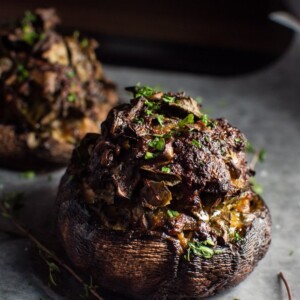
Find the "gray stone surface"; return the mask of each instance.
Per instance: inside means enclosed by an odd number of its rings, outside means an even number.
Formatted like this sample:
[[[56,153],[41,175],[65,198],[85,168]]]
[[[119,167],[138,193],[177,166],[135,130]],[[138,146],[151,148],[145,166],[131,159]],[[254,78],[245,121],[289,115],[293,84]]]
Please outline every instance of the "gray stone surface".
[[[243,131],[251,142],[259,148],[264,147],[267,152],[266,162],[257,167],[257,179],[264,187],[263,195],[271,211],[273,222],[272,244],[268,253],[251,275],[239,286],[220,295],[210,298],[216,300],[237,298],[242,300],[263,299],[287,299],[286,293],[277,277],[278,272],[283,271],[292,287],[295,299],[300,299],[300,237],[299,233],[300,223],[300,89],[300,38],[296,38],[288,51],[278,62],[259,72],[234,78],[219,78],[171,72],[165,72],[106,66],[107,73],[114,81],[118,82],[120,91],[126,86],[139,82],[150,85],[160,85],[166,90],[185,90],[190,95],[203,97],[205,110],[212,116],[224,116]],[[63,299],[46,288],[33,273],[27,251],[28,241],[0,233],[0,300],[37,299]],[[54,173],[52,181],[48,181],[47,175],[41,176],[32,181],[20,179],[18,174],[1,170],[0,181],[5,191],[20,190],[25,192],[27,201],[21,217],[34,230],[42,231],[50,226],[53,215],[53,204],[59,179],[63,171]],[[1,228],[7,228],[7,224],[2,223]],[[122,91],[123,97],[128,98],[126,93]]]

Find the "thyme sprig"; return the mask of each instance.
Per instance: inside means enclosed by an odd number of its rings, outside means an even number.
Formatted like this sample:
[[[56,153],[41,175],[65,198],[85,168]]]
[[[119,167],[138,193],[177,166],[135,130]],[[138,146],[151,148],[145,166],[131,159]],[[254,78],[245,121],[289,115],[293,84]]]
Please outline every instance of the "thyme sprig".
[[[8,208],[6,203],[10,203],[9,201],[4,199],[5,200],[0,201],[0,214],[3,216],[9,216],[10,221],[20,233],[29,239],[39,250],[43,252],[43,254],[49,257],[48,265],[49,269],[49,278],[52,282],[52,284],[56,285],[54,274],[56,271],[57,273],[60,267],[64,269],[79,283],[83,286],[85,290],[88,288],[90,294],[94,296],[97,300],[104,300],[97,291],[95,286],[90,284],[86,284],[84,280],[69,266],[60,258],[52,251],[49,249],[41,242],[31,233],[29,231],[20,221],[15,218],[13,214],[13,210],[10,205]]]

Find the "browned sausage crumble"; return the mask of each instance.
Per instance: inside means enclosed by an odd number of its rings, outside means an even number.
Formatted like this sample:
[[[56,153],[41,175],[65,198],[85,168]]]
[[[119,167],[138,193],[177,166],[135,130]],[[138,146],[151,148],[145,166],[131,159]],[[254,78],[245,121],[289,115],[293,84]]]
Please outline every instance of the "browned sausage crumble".
[[[106,117],[108,112],[116,102],[117,98],[114,84],[104,77],[101,64],[97,59],[95,52],[98,43],[94,40],[82,37],[77,31],[71,36],[63,36],[55,31],[59,19],[54,9],[38,9],[33,12],[27,11],[22,18],[14,22],[2,26],[0,30],[0,118],[1,132],[6,126],[6,131],[13,129],[11,135],[16,134],[28,149],[34,151],[51,148],[54,143],[62,144],[70,152],[75,144],[88,132],[99,132],[99,125]],[[6,141],[9,141],[9,134],[7,133]],[[68,162],[64,158],[64,163]]]

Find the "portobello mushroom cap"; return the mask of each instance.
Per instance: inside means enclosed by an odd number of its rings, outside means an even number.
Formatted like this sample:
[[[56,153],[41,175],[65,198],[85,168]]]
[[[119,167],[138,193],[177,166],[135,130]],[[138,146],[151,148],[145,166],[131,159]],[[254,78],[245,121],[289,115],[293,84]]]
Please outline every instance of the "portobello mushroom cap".
[[[59,236],[68,255],[74,265],[92,276],[95,282],[104,288],[137,299],[174,299],[206,297],[233,286],[245,279],[267,252],[271,239],[271,219],[269,211],[262,199],[252,189],[248,178],[252,174],[247,165],[245,151],[245,138],[238,129],[232,126],[224,119],[211,119],[201,112],[200,108],[194,100],[183,93],[167,93],[157,92],[148,87],[136,87],[132,89],[134,96],[130,104],[122,104],[111,110],[106,121],[102,123],[102,134],[87,134],[78,147],[74,150],[71,162],[60,184],[57,200],[57,220]]]
[[[97,44],[95,40],[82,37],[76,31],[73,36],[62,36],[55,31],[59,19],[54,9],[38,9],[33,12],[26,11],[22,18],[13,23],[4,24],[0,29],[0,165],[14,169],[43,168],[65,166],[69,161],[74,147],[87,132],[99,132],[100,123],[106,118],[108,112],[117,102],[116,86],[103,75],[101,63],[97,59],[95,51]]]

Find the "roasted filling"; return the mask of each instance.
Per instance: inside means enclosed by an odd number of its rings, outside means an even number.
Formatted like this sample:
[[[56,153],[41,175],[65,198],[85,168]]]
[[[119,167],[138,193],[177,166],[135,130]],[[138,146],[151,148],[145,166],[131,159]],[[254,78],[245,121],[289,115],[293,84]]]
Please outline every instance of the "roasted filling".
[[[245,231],[254,218],[257,208],[262,205],[261,199],[250,189],[245,151],[245,138],[238,129],[232,126],[224,119],[211,119],[203,113],[196,101],[182,93],[168,93],[158,92],[148,87],[136,87],[128,89],[135,95],[130,104],[123,104],[111,110],[106,121],[102,125],[102,135],[88,135],[74,152],[71,167],[81,181],[84,200],[96,214],[102,227],[115,230],[138,229],[148,231],[159,231],[179,239],[183,248],[191,250],[209,246],[222,245],[228,242],[236,242],[243,238]]]
[[[97,45],[95,40],[81,37],[77,31],[73,36],[62,36],[54,30],[59,21],[54,9],[38,9],[34,12],[27,11],[21,19],[3,26],[0,30],[0,124],[12,124],[18,132],[24,132],[28,133],[27,143],[30,148],[34,148],[47,139],[51,138],[59,142],[75,143],[87,132],[97,132],[101,121],[105,119],[108,111],[116,102],[115,89],[114,85],[106,80],[103,76],[101,64],[96,58],[95,49]]]

